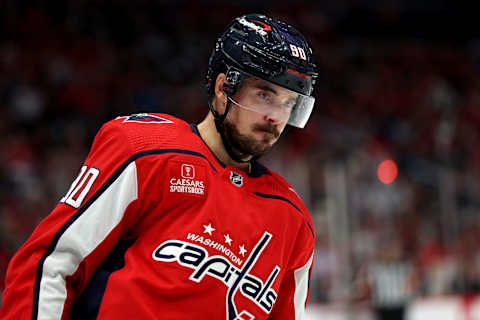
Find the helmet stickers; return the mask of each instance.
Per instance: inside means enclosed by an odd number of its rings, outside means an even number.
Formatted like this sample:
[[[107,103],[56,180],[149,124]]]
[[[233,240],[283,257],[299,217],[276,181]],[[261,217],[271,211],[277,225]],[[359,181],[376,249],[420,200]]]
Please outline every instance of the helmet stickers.
[[[267,35],[267,32],[272,30],[268,25],[262,22],[256,20],[252,20],[250,21],[246,20],[245,16],[241,16],[238,20],[239,23],[247,27],[252,28],[249,30],[253,30],[259,33],[260,35],[265,36]]]

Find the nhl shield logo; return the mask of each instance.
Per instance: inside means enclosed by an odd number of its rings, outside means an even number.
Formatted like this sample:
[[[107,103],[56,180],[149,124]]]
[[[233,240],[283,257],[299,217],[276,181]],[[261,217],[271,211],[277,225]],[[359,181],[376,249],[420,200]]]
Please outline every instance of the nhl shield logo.
[[[237,173],[233,171],[231,171],[230,174],[230,180],[234,186],[241,187],[243,184],[243,177],[242,175]]]

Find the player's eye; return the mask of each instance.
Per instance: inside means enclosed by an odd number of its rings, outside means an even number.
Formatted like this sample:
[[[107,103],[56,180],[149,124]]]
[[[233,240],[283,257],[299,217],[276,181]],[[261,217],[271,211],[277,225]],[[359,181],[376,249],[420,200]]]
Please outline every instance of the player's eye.
[[[266,91],[259,91],[257,95],[258,98],[263,102],[270,103],[272,102],[272,98],[271,93],[270,93]]]
[[[298,96],[294,97],[291,97],[287,98],[280,102],[280,100],[278,104],[281,108],[289,112],[294,108],[297,102]]]

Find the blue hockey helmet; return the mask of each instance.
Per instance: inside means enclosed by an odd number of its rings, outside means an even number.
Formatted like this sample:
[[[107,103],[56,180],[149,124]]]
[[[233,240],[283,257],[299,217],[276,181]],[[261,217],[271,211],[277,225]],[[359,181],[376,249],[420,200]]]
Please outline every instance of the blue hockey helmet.
[[[227,107],[225,114],[220,115],[214,110],[211,102],[213,98],[216,79],[219,73],[225,73],[228,82],[227,95],[231,97],[239,87],[244,79],[248,77],[254,77],[274,84],[297,93],[298,97],[289,117],[287,124],[298,127],[303,128],[312,112],[315,99],[311,96],[317,75],[316,66],[313,60],[312,51],[304,36],[292,26],[282,21],[259,14],[247,14],[234,19],[217,40],[214,48],[210,57],[208,71],[206,79],[206,88],[209,101],[209,106],[216,119],[223,121],[229,108]]]

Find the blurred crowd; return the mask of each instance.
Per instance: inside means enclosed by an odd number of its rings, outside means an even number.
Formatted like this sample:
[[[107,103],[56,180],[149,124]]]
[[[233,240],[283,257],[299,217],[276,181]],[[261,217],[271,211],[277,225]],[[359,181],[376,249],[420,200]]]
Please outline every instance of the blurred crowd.
[[[234,16],[251,11],[264,12],[290,21],[306,34],[312,45],[320,74],[314,94],[317,100],[313,116],[304,130],[290,129],[264,162],[284,175],[295,187],[311,211],[317,230],[317,247],[311,297],[313,301],[324,302],[373,300],[375,285],[367,270],[384,261],[394,245],[396,253],[386,260],[409,264],[408,297],[453,294],[469,294],[480,292],[480,252],[477,248],[480,238],[480,154],[478,146],[480,137],[480,41],[449,33],[444,40],[437,32],[448,32],[439,17],[448,13],[448,1],[435,1],[438,12],[428,7],[416,7],[413,1],[370,1],[368,6],[359,1],[303,2],[243,1],[237,5],[214,1],[105,1],[71,0],[60,4],[47,1],[3,1],[0,5],[0,133],[5,139],[0,152],[0,298],[7,264],[12,255],[64,194],[77,173],[96,132],[103,123],[117,116],[140,112],[166,112],[192,122],[200,121],[207,111],[203,84],[209,56],[216,37]],[[377,177],[376,167],[383,159],[393,159],[399,167],[399,176],[392,184],[382,184]],[[413,26],[401,28],[406,20],[414,22]],[[441,24],[432,27],[427,18]]]

